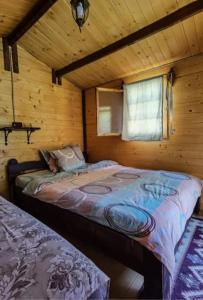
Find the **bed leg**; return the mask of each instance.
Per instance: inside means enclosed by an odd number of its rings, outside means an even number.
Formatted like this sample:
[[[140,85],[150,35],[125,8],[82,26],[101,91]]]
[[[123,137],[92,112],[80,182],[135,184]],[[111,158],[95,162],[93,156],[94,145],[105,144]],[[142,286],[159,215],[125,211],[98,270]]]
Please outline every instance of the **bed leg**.
[[[143,267],[144,273],[143,271],[144,279],[144,288],[141,297],[143,299],[163,299],[162,288],[162,263],[148,250],[144,248],[143,253]]]
[[[200,211],[200,203],[201,197],[199,197],[197,201],[196,205],[194,209],[194,213],[198,215]]]

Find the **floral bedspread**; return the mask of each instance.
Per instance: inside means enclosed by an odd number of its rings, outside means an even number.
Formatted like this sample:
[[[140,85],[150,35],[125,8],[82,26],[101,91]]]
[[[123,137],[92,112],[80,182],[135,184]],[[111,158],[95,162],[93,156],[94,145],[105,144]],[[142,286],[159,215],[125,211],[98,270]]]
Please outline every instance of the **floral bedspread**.
[[[0,300],[15,299],[19,299],[23,300],[32,299],[66,299],[70,300],[89,299],[108,299],[109,278],[100,270],[86,257],[72,245],[46,226],[34,218],[6,200],[0,197]]]

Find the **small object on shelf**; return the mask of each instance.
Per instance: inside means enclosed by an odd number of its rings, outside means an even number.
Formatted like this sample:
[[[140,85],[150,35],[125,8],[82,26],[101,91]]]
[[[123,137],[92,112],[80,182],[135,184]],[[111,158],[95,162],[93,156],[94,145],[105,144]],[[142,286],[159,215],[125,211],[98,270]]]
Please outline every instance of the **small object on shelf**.
[[[27,144],[30,144],[30,140],[31,134],[37,130],[39,130],[42,128],[38,127],[16,127],[10,126],[12,127],[6,127],[0,128],[0,131],[4,131],[5,143],[5,145],[8,145],[8,137],[11,132],[16,131],[26,131],[27,133]]]
[[[12,127],[15,128],[22,128],[22,122],[12,122]]]

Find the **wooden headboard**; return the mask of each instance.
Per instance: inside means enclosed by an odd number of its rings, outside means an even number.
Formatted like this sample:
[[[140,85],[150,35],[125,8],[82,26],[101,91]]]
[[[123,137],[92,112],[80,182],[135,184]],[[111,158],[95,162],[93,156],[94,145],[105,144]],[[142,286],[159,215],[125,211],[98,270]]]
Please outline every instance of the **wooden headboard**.
[[[9,192],[9,200],[13,202],[14,200],[15,182],[16,177],[21,174],[22,174],[26,171],[38,170],[47,169],[47,166],[44,160],[36,161],[31,161],[19,163],[16,159],[10,159],[7,164],[7,176]]]

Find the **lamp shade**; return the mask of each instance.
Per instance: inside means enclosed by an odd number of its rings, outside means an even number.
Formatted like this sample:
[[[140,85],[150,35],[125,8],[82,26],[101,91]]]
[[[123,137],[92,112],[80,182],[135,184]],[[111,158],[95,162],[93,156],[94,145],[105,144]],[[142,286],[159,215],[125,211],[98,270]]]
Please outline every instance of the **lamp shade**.
[[[90,4],[89,4],[88,0],[71,0],[70,5],[71,3],[72,13],[73,17],[78,26],[79,26],[81,32],[82,25],[83,26],[87,19],[89,14],[89,8]]]

